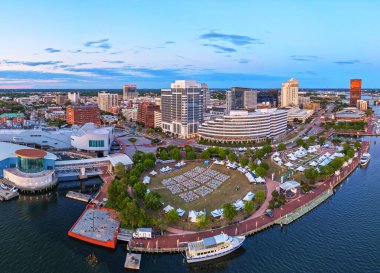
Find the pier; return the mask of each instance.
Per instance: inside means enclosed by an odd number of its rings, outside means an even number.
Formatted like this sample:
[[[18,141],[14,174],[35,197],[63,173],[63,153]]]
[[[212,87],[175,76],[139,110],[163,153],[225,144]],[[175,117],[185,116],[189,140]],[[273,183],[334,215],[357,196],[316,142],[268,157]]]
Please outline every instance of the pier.
[[[16,190],[16,192],[8,190],[0,189],[0,201],[6,201],[10,200],[19,196],[19,194]]]
[[[141,254],[133,253],[127,253],[126,258],[124,265],[124,268],[128,269],[139,270],[140,270],[141,256],[142,256]]]
[[[73,199],[79,201],[86,202],[86,203],[90,201],[92,197],[91,195],[87,194],[80,193],[72,191],[69,191],[66,195],[67,198]]]

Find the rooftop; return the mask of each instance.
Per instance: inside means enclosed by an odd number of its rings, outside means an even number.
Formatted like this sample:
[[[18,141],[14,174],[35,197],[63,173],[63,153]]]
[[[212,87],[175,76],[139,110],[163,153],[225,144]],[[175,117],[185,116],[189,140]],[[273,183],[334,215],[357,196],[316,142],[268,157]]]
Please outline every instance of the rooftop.
[[[20,149],[15,152],[17,156],[25,158],[42,158],[46,156],[47,154],[46,152],[42,150],[32,149]]]
[[[16,151],[21,150],[32,150],[41,151],[39,150],[16,144],[4,142],[0,142],[0,161],[6,159],[10,157],[17,157]],[[45,153],[44,158],[47,159],[53,160],[57,160],[57,156],[51,153],[47,152],[40,150]]]

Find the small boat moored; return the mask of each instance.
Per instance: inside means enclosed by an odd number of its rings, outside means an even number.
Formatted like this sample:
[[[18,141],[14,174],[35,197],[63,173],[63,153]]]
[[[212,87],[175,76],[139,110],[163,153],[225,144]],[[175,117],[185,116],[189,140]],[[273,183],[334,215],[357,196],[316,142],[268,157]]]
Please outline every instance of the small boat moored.
[[[226,234],[222,233],[212,237],[205,238],[201,240],[193,242],[188,242],[188,247],[186,251],[186,259],[188,263],[193,263],[207,261],[221,257],[226,255],[241,247],[245,239],[245,236],[230,236]]]
[[[369,153],[365,153],[361,156],[360,161],[360,165],[364,167],[365,166],[367,165],[371,157]]]

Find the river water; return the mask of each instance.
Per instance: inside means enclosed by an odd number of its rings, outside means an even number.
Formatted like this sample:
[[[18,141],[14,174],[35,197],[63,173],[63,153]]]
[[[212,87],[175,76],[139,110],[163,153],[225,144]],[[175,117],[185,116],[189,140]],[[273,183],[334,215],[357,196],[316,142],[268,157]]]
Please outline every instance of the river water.
[[[337,190],[334,196],[310,213],[285,228],[273,227],[247,239],[242,249],[220,262],[198,267],[188,267],[183,264],[182,254],[160,255],[143,254],[141,272],[303,272],[380,272],[380,170],[380,139],[371,138],[371,160],[367,168],[358,168]],[[118,244],[117,250],[110,250],[85,243],[68,237],[67,232],[85,208],[85,204],[65,198],[65,190],[58,190],[45,195],[31,196],[22,196],[16,200],[0,203],[0,273],[26,272],[30,273],[55,272],[59,273],[94,272],[125,272],[123,265],[126,253],[124,244]],[[94,266],[88,264],[86,258],[91,252],[97,256],[99,263]]]

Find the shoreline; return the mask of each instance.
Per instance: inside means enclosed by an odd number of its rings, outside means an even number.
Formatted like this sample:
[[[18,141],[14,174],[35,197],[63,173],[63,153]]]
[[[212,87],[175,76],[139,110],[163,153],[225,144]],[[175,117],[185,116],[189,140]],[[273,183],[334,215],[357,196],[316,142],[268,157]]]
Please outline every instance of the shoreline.
[[[223,232],[232,236],[239,235],[243,235],[250,236],[272,226],[277,224],[282,226],[290,223],[300,218],[320,205],[334,195],[334,188],[343,182],[359,165],[361,155],[369,150],[370,145],[370,141],[364,141],[362,147],[358,153],[358,157],[352,159],[352,162],[345,167],[341,167],[341,173],[337,176],[333,175],[328,179],[322,182],[313,192],[305,194],[277,209],[273,210],[274,216],[273,218],[261,215],[251,219],[249,218],[238,223],[212,230],[202,231],[192,233],[174,234],[167,234],[150,240],[140,239],[134,239],[130,242],[129,247],[132,251],[150,253],[170,253],[183,252],[186,248],[185,244],[188,242],[198,240],[202,238],[213,236]]]

